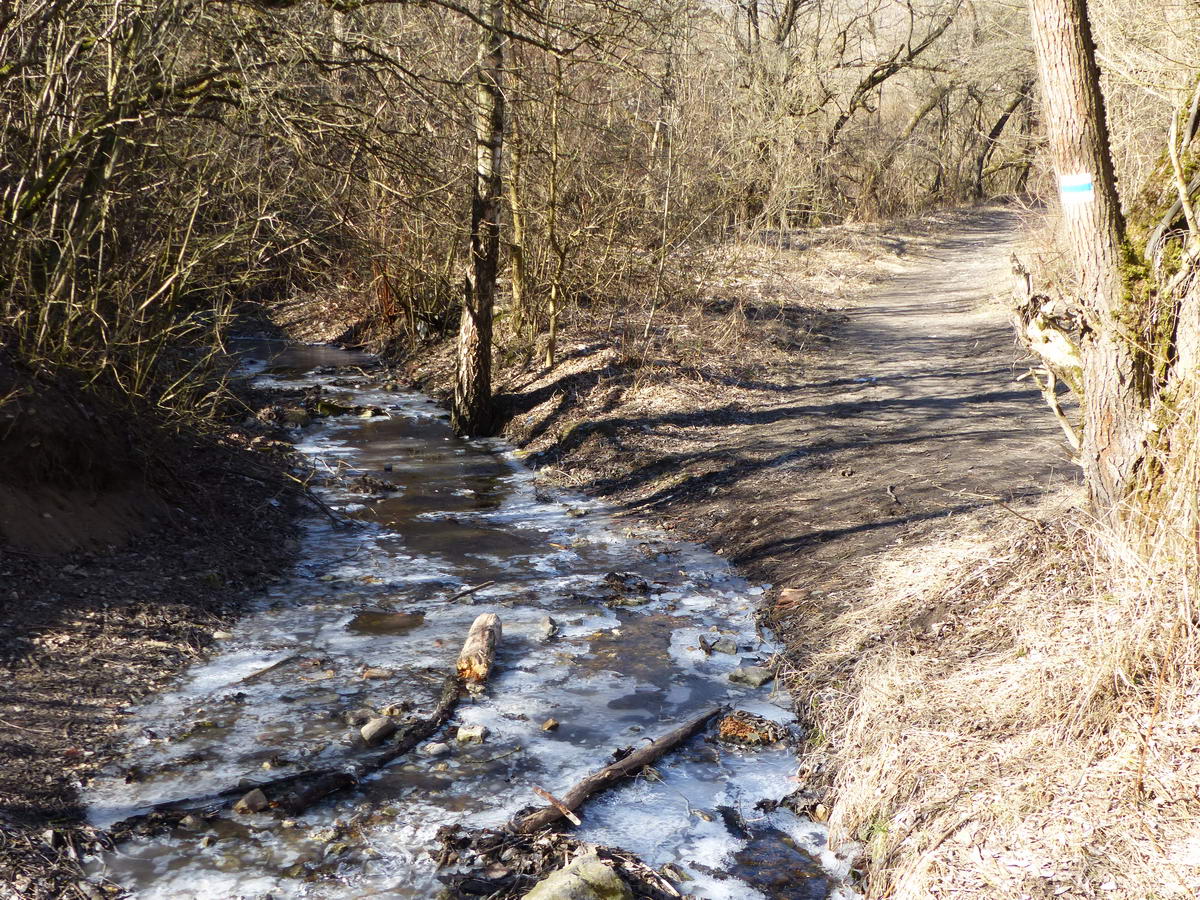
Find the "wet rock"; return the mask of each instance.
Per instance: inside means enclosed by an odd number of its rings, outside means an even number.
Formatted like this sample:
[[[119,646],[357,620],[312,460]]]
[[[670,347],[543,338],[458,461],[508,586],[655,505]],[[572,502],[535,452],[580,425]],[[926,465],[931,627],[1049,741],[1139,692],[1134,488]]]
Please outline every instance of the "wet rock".
[[[242,797],[234,806],[235,812],[244,814],[261,812],[269,807],[269,802],[262,790],[255,788]]]
[[[721,719],[718,725],[718,739],[724,742],[744,746],[763,746],[779,742],[787,736],[787,731],[783,726],[764,717],[742,711],[735,711]]]
[[[556,730],[560,724],[558,720],[554,718],[549,718],[543,723],[541,727],[544,732],[548,732]]]
[[[377,744],[394,734],[397,728],[395,721],[387,716],[380,716],[369,721],[359,730],[364,741],[369,745]]]
[[[535,632],[536,637],[541,641],[547,641],[553,638],[559,631],[559,627],[556,621],[550,616],[545,616],[539,623]]]
[[[593,853],[578,859],[539,882],[530,892],[525,895],[525,900],[633,900],[633,893],[629,887],[614,870],[607,866]]]
[[[203,829],[206,825],[205,819],[193,813],[189,813],[182,818],[179,823],[180,827],[188,830],[195,831]]]
[[[747,827],[740,829],[731,827],[730,831],[747,842],[734,856],[734,874],[770,900],[825,900],[830,896],[832,887],[829,877],[815,858],[789,835],[773,827],[751,824]]]
[[[459,727],[456,734],[456,740],[461,743],[483,743],[489,732],[485,725],[465,725]]]
[[[774,674],[770,669],[760,666],[748,666],[735,669],[728,675],[730,682],[747,685],[756,688],[762,686],[774,679]]]
[[[378,667],[366,667],[361,674],[361,678],[369,680],[377,680],[393,678],[395,673],[389,669]]]
[[[449,745],[443,742],[433,742],[425,744],[418,748],[417,752],[421,755],[433,758],[444,756],[450,753],[451,749]]]
[[[732,638],[726,637],[722,637],[712,643],[710,646],[712,652],[734,655],[738,654],[738,648],[736,643]]]
[[[214,640],[228,640],[233,638],[234,636],[231,632],[224,630],[218,630],[213,632],[212,636]]]

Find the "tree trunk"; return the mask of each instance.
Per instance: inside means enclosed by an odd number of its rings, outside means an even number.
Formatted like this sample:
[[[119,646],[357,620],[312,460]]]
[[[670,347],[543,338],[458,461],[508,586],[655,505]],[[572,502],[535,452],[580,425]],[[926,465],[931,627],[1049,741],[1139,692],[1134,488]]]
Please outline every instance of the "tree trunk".
[[[479,20],[488,23],[481,33],[476,68],[476,105],[475,124],[476,164],[472,193],[471,249],[464,289],[464,302],[458,338],[454,392],[451,415],[454,431],[467,436],[487,433],[492,423],[491,360],[493,312],[500,253],[500,213],[502,158],[504,130],[504,100],[502,88],[504,57],[504,0],[479,0]]]
[[[987,165],[998,144],[1001,137],[1009,121],[1025,101],[1033,85],[1032,79],[1022,83],[1012,101],[1006,106],[986,137],[985,142],[977,158],[976,165],[974,193],[976,200],[982,200],[985,194],[985,177]]]
[[[1111,157],[1106,116],[1085,0],[1032,0],[1031,19],[1044,96],[1047,129],[1054,168],[1063,188],[1062,232],[1074,259],[1082,299],[1093,328],[1083,344],[1085,397],[1081,462],[1092,503],[1102,518],[1116,521],[1142,455],[1149,387],[1144,361],[1123,332],[1139,319],[1137,291],[1129,290],[1122,269],[1128,247]],[[1090,176],[1092,192],[1072,188],[1063,176]]]

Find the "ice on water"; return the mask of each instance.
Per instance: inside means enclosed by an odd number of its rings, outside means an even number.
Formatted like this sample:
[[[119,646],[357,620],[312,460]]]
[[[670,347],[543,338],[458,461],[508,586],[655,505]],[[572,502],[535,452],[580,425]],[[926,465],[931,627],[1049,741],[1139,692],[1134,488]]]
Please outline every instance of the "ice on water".
[[[748,584],[712,553],[611,519],[596,501],[545,489],[500,441],[464,443],[453,438],[437,407],[424,397],[377,390],[363,376],[357,389],[330,387],[336,377],[312,368],[312,356],[291,349],[256,368],[261,383],[292,387],[317,384],[349,403],[383,407],[389,417],[328,419],[304,429],[296,446],[322,469],[347,469],[396,482],[401,490],[380,501],[335,488],[320,489],[325,503],[362,521],[350,530],[316,517],[306,524],[301,561],[292,576],[268,590],[213,658],[188,670],[173,689],[136,710],[125,733],[127,763],[90,785],[86,797],[94,823],[106,825],[163,801],[221,790],[250,778],[335,762],[346,752],[344,711],[411,699],[428,705],[473,619],[481,612],[497,612],[505,629],[497,669],[485,698],[460,705],[457,721],[489,728],[487,743],[460,747],[439,762],[414,754],[375,776],[368,790],[313,808],[292,827],[264,817],[237,818],[205,848],[197,832],[131,841],[92,865],[143,898],[432,896],[437,886],[428,853],[437,826],[455,821],[497,827],[523,806],[539,802],[531,786],[559,793],[604,762],[617,745],[634,746],[713,704],[727,703],[786,723],[787,698],[731,685],[726,676],[744,657],[701,652],[699,635],[733,635],[749,661],[766,659],[772,649],[755,630],[754,605],[763,588]],[[652,863],[723,869],[739,846],[716,810],[727,806],[759,819],[754,803],[784,796],[792,787],[793,757],[782,748],[748,753],[696,741],[658,764],[659,780],[636,779],[587,804],[578,837],[631,849]],[[333,879],[310,883],[286,874],[295,862],[321,857],[312,829],[346,820],[365,799],[389,812],[355,838],[366,846]],[[610,572],[629,573],[649,584],[645,605],[614,610],[602,602],[602,582]],[[364,610],[422,611],[424,619],[406,633],[375,634],[346,627]],[[778,810],[769,821],[841,873],[819,827]],[[734,900],[762,896],[746,886],[689,869],[693,895]],[[456,590],[494,580],[462,603],[445,602]],[[559,624],[558,637],[543,643],[542,622],[548,614]],[[359,361],[325,348],[319,366]],[[247,684],[243,680],[291,656],[298,658]],[[362,678],[366,668],[391,670],[391,678]],[[550,733],[540,727],[551,716],[562,724]]]

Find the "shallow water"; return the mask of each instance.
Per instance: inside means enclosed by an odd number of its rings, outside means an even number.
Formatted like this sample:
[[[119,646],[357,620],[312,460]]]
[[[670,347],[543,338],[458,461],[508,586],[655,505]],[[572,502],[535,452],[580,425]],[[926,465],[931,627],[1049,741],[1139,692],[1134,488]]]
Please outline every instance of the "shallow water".
[[[533,786],[558,794],[608,760],[613,749],[653,737],[714,704],[726,703],[788,723],[788,697],[729,683],[730,670],[769,658],[772,648],[755,629],[753,612],[762,587],[749,584],[704,549],[613,519],[595,501],[548,490],[499,441],[461,441],[452,435],[443,412],[426,397],[383,390],[366,371],[348,376],[344,366],[371,366],[370,357],[329,348],[258,348],[247,353],[261,383],[292,387],[321,384],[338,403],[381,406],[387,417],[325,419],[298,431],[298,446],[322,470],[371,475],[399,488],[383,497],[353,493],[344,482],[317,490],[331,507],[358,520],[359,527],[341,529],[322,516],[307,522],[300,565],[266,593],[213,658],[186,671],[174,689],[136,710],[126,731],[127,761],[92,784],[85,795],[93,822],[105,826],[160,803],[340,760],[349,752],[346,712],[407,701],[428,710],[476,615],[494,611],[504,624],[497,666],[483,699],[462,701],[455,722],[488,727],[484,744],[458,745],[446,731],[452,754],[435,759],[412,753],[347,793],[282,823],[269,815],[228,816],[202,828],[129,841],[91,865],[141,898],[315,897],[432,898],[440,888],[428,853],[441,824],[499,826],[521,807],[540,803]],[[634,779],[585,805],[576,837],[633,850],[653,865],[674,863],[694,878],[681,888],[699,898],[761,898],[747,880],[770,887],[772,898],[826,896],[825,876],[784,883],[775,869],[812,854],[835,880],[845,869],[825,846],[824,829],[781,810],[766,815],[753,808],[758,800],[781,798],[792,789],[793,755],[783,748],[747,752],[697,739],[657,764],[660,780]],[[762,838],[727,824],[721,807],[736,810],[792,849],[770,853]],[[704,655],[699,634],[733,636],[740,653]],[[447,602],[458,591],[490,580],[496,583],[458,602]],[[549,641],[542,632],[548,614],[560,628]],[[541,725],[552,716],[562,724],[547,733]]]

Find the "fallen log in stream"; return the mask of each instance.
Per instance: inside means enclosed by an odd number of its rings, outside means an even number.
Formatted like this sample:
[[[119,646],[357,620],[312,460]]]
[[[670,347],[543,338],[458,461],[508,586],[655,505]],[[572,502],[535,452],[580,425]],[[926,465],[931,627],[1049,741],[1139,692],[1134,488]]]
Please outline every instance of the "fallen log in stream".
[[[713,718],[725,711],[725,707],[716,707],[696,716],[650,743],[635,750],[622,758],[587,776],[559,798],[552,797],[549,805],[528,813],[519,813],[508,825],[509,830],[518,834],[531,834],[564,819],[575,819],[574,814],[590,797],[611,787],[626,777],[637,773],[704,729]],[[550,796],[539,790],[545,796]]]
[[[272,809],[288,815],[296,815],[328,796],[356,785],[366,776],[383,768],[435,734],[449,719],[465,691],[479,689],[490,672],[501,633],[501,621],[493,614],[481,614],[473,623],[455,668],[445,679],[435,708],[429,716],[408,721],[399,727],[393,740],[387,746],[359,756],[338,767],[328,767],[290,774],[259,783],[241,785],[217,793],[156,804],[147,812],[117,824],[127,830],[141,823],[158,823],[195,811],[215,812],[230,807],[243,811],[257,812]]]

